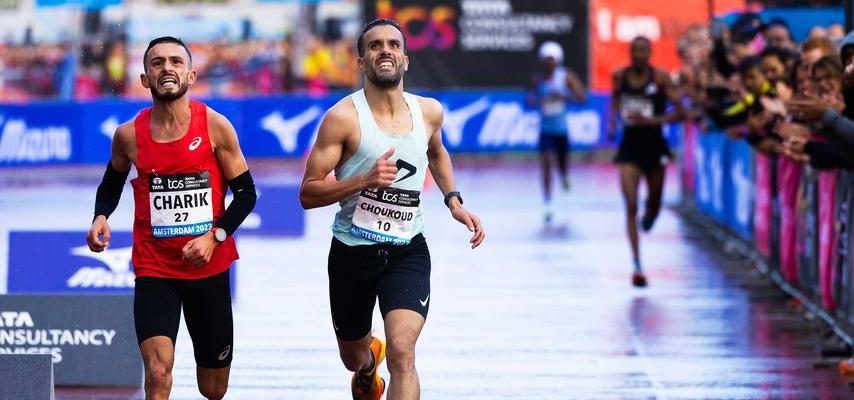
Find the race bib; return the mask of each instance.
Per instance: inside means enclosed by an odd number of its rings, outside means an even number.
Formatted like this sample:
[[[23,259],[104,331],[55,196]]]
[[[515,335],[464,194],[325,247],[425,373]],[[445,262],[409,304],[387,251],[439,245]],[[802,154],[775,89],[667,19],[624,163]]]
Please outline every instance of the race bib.
[[[628,121],[628,117],[634,114],[638,114],[646,118],[650,118],[654,117],[654,107],[652,101],[645,97],[624,95],[620,100],[621,116],[624,121]]]
[[[548,100],[542,103],[542,111],[543,115],[548,116],[558,116],[566,113],[566,105],[565,101],[561,100]]]
[[[403,190],[389,187],[363,190],[358,199],[352,221],[351,233],[356,236],[379,243],[390,243],[396,245],[405,245],[409,243],[413,235],[415,218],[420,202],[420,191]]]
[[[202,172],[170,175],[162,175],[152,174],[149,178],[149,193],[152,233],[155,238],[166,238],[170,237],[202,234],[213,228],[212,195],[210,181],[210,174],[207,170]]]

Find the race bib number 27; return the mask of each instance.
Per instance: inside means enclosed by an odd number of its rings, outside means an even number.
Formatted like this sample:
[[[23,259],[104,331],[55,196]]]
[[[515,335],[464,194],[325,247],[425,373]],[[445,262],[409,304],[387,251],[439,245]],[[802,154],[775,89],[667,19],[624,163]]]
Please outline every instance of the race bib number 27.
[[[420,192],[393,188],[378,188],[365,190],[359,196],[354,213],[352,222],[351,233],[357,236],[379,243],[390,243],[396,245],[404,245],[409,243],[413,235],[415,218],[420,202]]]
[[[153,174],[149,176],[149,191],[152,233],[155,238],[163,238],[192,235],[200,235],[210,230],[213,226],[212,195],[210,181],[210,174],[207,170],[202,172],[170,175],[161,175]]]

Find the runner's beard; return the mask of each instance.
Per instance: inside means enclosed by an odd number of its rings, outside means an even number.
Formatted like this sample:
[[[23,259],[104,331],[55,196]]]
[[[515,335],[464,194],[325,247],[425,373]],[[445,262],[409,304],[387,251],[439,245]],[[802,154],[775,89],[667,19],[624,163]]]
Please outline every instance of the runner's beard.
[[[402,69],[398,66],[393,73],[378,74],[375,68],[373,69],[369,69],[366,75],[367,79],[373,84],[381,88],[387,89],[392,88],[398,86],[402,79],[403,73]]]
[[[189,86],[187,82],[181,82],[178,90],[174,92],[159,92],[156,85],[150,85],[150,91],[154,99],[158,101],[165,102],[170,102],[178,99],[185,95],[188,90],[188,86]]]

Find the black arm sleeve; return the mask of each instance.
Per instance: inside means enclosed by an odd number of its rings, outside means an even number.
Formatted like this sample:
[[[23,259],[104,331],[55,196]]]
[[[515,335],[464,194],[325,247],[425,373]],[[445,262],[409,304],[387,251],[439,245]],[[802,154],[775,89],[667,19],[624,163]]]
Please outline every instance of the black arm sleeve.
[[[229,236],[232,235],[249,214],[255,206],[257,197],[254,182],[249,170],[229,181],[228,184],[233,194],[233,200],[222,215],[214,225],[224,229]]]
[[[97,190],[95,203],[94,216],[103,215],[107,218],[114,212],[118,205],[124,185],[130,171],[121,172],[116,170],[112,165],[110,161],[108,161],[104,175],[100,184]]]
[[[810,164],[815,168],[824,170],[842,168],[852,168],[852,160],[839,152],[833,145],[826,143],[808,142],[805,146],[804,153],[810,156]]]

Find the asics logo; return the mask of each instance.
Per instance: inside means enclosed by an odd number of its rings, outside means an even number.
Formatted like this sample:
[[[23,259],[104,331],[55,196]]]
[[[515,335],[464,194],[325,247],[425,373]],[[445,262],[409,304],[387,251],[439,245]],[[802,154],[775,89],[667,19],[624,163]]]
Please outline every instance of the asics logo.
[[[189,150],[192,151],[198,148],[200,145],[202,141],[202,139],[201,137],[197,137],[193,139],[189,146]]]
[[[227,345],[229,346],[226,346],[222,353],[218,356],[218,360],[221,361],[225,360],[227,358],[230,353],[231,349],[231,345]]]
[[[429,292],[428,295],[424,300],[420,300],[419,298],[419,302],[421,303],[422,307],[426,307],[429,301],[430,296]]]

